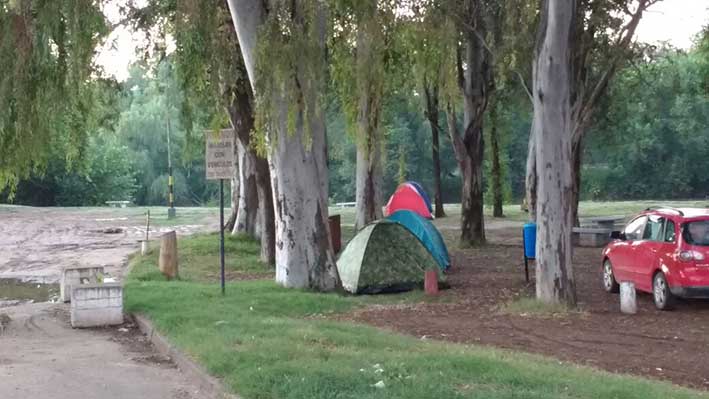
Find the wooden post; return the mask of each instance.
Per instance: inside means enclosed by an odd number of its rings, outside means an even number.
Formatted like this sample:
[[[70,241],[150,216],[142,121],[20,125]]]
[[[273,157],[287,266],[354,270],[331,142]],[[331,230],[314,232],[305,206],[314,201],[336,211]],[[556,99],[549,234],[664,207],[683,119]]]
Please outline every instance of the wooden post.
[[[176,231],[171,231],[162,235],[161,241],[159,261],[159,270],[165,275],[168,280],[178,277],[177,239],[176,239]]]
[[[436,270],[427,270],[425,273],[424,285],[425,289],[425,293],[428,295],[438,295],[439,291],[438,282],[438,276]]]

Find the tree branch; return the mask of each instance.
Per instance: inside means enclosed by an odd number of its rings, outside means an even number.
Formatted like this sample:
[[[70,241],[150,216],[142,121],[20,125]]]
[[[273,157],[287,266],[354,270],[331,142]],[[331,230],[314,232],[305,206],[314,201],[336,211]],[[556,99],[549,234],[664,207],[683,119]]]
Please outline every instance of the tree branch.
[[[661,0],[640,0],[637,9],[628,23],[621,29],[613,47],[615,54],[588,97],[579,99],[576,128],[575,126],[572,138],[572,143],[576,143],[581,141],[586,131],[586,127],[590,121],[594,108],[607,87],[611,78],[615,75],[626,51],[629,47],[632,39],[638,26],[643,13],[650,5],[654,4]]]

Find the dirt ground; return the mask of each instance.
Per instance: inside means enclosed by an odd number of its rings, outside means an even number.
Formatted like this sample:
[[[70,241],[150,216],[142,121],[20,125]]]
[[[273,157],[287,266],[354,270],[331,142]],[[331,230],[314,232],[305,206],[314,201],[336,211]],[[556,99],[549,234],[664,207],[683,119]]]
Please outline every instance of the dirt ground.
[[[576,248],[574,259],[580,311],[563,315],[544,316],[525,314],[512,314],[502,310],[505,304],[520,296],[534,296],[534,283],[525,284],[520,229],[500,225],[501,228],[488,230],[489,245],[484,248],[452,252],[454,268],[447,278],[451,288],[442,292],[443,301],[409,306],[373,307],[357,311],[345,318],[422,338],[492,346],[541,354],[614,372],[625,373],[666,380],[694,388],[709,390],[709,301],[682,302],[672,313],[655,310],[650,294],[640,294],[638,298],[639,314],[631,316],[620,314],[618,295],[607,294],[601,289],[600,248]]]
[[[133,324],[100,329],[78,330],[70,328],[68,305],[44,303],[3,308],[0,314],[0,398],[70,399],[83,398],[127,399],[134,398],[190,399],[204,397],[198,389],[187,380],[170,359],[161,356],[155,352],[152,346]]]
[[[113,276],[121,278],[127,256],[139,248],[138,240],[143,238],[145,233],[145,221],[144,210],[140,208],[46,208],[3,206],[0,209],[0,279],[9,278],[46,283],[56,283],[59,279],[62,268],[66,266],[79,265],[105,266],[106,272]],[[151,227],[151,239],[157,238],[162,232],[174,229],[181,235],[203,230],[208,226],[216,231],[219,219],[206,212],[198,212],[192,217],[182,219],[187,223],[168,227],[164,225]],[[189,211],[177,210],[181,214]]]

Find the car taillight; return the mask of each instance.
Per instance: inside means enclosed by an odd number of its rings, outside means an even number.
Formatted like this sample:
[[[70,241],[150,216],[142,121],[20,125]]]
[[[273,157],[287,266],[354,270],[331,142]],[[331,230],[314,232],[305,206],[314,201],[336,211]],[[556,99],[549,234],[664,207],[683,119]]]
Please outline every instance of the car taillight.
[[[684,251],[680,252],[679,257],[681,261],[688,262],[694,260],[701,261],[705,259],[704,255],[701,253],[697,251]]]

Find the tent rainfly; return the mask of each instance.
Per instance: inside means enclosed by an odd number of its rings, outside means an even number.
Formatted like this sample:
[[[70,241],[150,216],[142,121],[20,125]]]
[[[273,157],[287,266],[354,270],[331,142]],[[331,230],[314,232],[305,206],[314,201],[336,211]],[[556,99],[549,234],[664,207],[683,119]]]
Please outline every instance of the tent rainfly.
[[[424,218],[431,219],[433,218],[430,204],[426,202],[426,197],[423,196],[419,190],[414,184],[408,182],[399,185],[394,193],[390,198],[385,208],[385,216],[388,216],[399,210],[405,209],[415,212]]]
[[[427,249],[438,263],[440,268],[445,271],[449,268],[451,263],[448,251],[443,239],[440,233],[433,224],[416,213],[409,210],[400,210],[387,217],[387,219],[401,224],[415,236],[416,236]]]
[[[368,294],[411,290],[423,284],[425,271],[435,269],[438,273],[439,281],[444,279],[437,262],[431,254],[417,238],[402,225],[385,219],[368,225],[357,234],[348,244],[341,254],[337,262],[337,267],[344,289],[350,293],[359,294]]]

